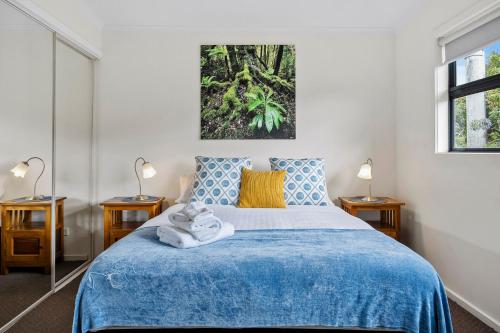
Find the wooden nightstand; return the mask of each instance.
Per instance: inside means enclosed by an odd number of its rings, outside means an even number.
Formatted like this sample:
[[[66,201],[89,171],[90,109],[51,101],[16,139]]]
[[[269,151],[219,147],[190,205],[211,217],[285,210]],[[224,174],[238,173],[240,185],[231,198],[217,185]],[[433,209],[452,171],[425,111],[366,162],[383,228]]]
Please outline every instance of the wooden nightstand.
[[[359,201],[359,197],[340,197],[339,199],[342,209],[354,216],[358,216],[359,211],[380,211],[380,221],[367,221],[372,227],[397,240],[400,240],[400,223],[401,219],[400,215],[401,207],[406,204],[404,203],[389,197],[379,197],[383,202],[365,202]]]
[[[104,224],[104,249],[106,249],[115,242],[124,237],[143,224],[146,221],[123,221],[123,211],[146,211],[148,214],[148,220],[160,214],[162,210],[162,203],[165,198],[163,197],[156,197],[149,200],[141,201],[136,201],[130,197],[115,197],[105,201],[100,204],[104,209],[104,216],[103,220]]]
[[[34,201],[21,198],[7,201],[0,203],[1,207],[2,224],[1,233],[1,257],[0,274],[8,274],[8,267],[42,267],[47,274],[51,272],[51,245],[52,241],[51,222],[51,200]],[[64,249],[63,240],[64,216],[64,204],[65,197],[56,198],[56,214],[55,218],[56,224],[56,259],[62,257]],[[33,220],[33,213],[43,215],[43,219]]]

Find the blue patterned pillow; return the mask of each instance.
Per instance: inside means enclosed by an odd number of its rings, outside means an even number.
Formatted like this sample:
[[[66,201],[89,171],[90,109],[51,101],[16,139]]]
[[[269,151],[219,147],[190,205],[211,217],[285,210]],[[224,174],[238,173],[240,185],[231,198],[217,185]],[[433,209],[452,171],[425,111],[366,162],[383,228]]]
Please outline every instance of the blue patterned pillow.
[[[251,160],[248,158],[222,158],[204,157],[196,156],[196,173],[194,179],[191,202],[200,201],[209,204],[234,205],[238,203],[239,197],[242,167],[251,168]]]
[[[323,159],[319,158],[297,159],[292,159],[270,158],[271,169],[275,171],[280,170],[286,170],[287,174],[285,178],[285,200],[288,205],[315,205],[324,206],[332,204],[329,198],[326,187],[325,170],[325,164]]]

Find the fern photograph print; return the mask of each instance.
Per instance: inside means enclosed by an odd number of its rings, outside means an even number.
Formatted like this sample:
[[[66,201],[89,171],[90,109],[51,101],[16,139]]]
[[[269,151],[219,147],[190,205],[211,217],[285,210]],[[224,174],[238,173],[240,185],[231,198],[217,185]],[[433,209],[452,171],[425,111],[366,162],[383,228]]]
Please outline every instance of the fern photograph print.
[[[295,45],[202,45],[200,57],[201,103],[201,139],[295,139],[296,135],[295,87]]]

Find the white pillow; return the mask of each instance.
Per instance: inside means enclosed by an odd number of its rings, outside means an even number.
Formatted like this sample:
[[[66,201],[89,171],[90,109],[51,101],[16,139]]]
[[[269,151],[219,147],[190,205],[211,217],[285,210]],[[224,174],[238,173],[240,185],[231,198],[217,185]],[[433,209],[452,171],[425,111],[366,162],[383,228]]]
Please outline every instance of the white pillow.
[[[180,193],[179,197],[174,201],[177,203],[187,203],[190,201],[192,194],[194,179],[194,173],[191,173],[193,174],[181,176],[179,179]]]

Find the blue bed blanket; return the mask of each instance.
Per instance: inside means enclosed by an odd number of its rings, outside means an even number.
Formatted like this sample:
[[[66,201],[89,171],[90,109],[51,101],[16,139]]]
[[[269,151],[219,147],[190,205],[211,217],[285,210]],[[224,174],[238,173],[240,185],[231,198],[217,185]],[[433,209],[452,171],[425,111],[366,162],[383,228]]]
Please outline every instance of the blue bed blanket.
[[[406,247],[374,230],[272,230],[238,231],[233,237],[213,244],[191,249],[176,249],[158,241],[155,226],[137,230],[115,244],[96,258],[84,276],[77,294],[73,326],[74,333],[117,327],[152,327],[156,328],[203,327],[235,328],[250,327],[278,327],[385,328],[417,333],[437,332],[448,333],[453,331],[444,287],[436,271],[428,262]]]

